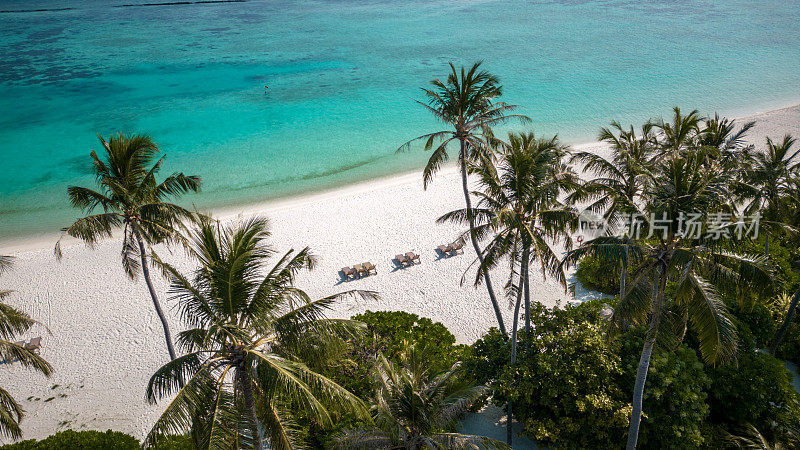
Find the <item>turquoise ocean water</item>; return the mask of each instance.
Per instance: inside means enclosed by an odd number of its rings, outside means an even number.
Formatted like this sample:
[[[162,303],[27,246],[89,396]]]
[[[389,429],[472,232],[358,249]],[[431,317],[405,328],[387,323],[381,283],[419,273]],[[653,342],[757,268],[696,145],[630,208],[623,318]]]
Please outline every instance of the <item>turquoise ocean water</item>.
[[[204,193],[187,199],[204,208],[260,201],[418,168],[427,156],[420,151],[396,155],[393,151],[406,140],[439,126],[411,99],[419,97],[419,87],[435,76],[443,76],[449,59],[464,65],[478,59],[503,79],[507,101],[520,105],[538,134],[558,134],[570,144],[593,140],[597,128],[613,119],[638,123],[675,105],[733,115],[800,103],[800,6],[794,1],[516,1],[309,1],[249,0],[245,2],[123,7],[143,0],[66,0],[52,1],[0,0],[0,218],[0,241],[55,231],[78,215],[67,204],[66,185],[92,183],[87,153],[98,148],[96,134],[137,131],[151,134],[167,155],[166,169],[203,175]],[[58,11],[17,11],[54,8]]]

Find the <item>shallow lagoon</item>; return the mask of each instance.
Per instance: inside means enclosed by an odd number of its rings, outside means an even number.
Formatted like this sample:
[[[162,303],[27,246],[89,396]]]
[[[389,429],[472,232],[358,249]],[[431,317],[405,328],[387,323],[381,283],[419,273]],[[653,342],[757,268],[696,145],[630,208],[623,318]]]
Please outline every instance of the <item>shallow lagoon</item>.
[[[95,134],[138,131],[151,134],[168,156],[165,171],[179,170],[204,176],[204,192],[188,200],[204,208],[266,200],[413,169],[425,162],[423,152],[393,153],[400,144],[437,126],[413,100],[427,80],[444,74],[448,60],[467,64],[479,58],[504,81],[507,101],[521,105],[521,111],[533,118],[536,133],[558,134],[571,144],[593,140],[597,128],[613,119],[639,123],[655,114],[667,114],[672,104],[735,115],[800,103],[800,36],[796,32],[800,11],[792,2],[698,1],[655,2],[627,1],[561,1],[539,2],[486,1],[281,1],[253,0],[237,3],[118,7],[144,1],[45,1],[13,0],[3,2],[3,11],[73,7],[58,11],[0,13],[0,89],[0,240],[56,231],[78,214],[67,206],[66,185],[91,182],[88,151],[98,147]]]

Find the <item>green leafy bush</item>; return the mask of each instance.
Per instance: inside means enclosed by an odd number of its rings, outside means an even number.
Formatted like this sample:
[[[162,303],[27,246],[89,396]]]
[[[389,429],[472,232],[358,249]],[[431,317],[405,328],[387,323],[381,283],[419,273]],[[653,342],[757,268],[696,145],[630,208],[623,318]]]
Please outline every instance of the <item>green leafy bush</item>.
[[[508,368],[510,344],[495,328],[474,344],[464,366],[478,382],[489,382],[493,390],[495,403],[502,404],[513,398],[515,417],[524,423],[526,435],[556,448],[621,448],[624,444],[630,411],[630,400],[643,341],[644,328],[638,327],[612,337],[605,332],[599,312],[606,300],[595,300],[575,306],[569,306],[562,310],[549,311],[540,306],[533,311],[534,338],[522,334],[516,368]],[[696,352],[686,345],[680,345],[675,350],[657,347],[652,355],[643,404],[645,414],[640,431],[639,448],[695,448],[704,445],[709,430],[703,425],[709,414],[706,392],[710,381]]]
[[[498,375],[493,374],[504,362],[507,348],[502,336],[495,331],[475,344],[466,366],[479,378],[495,378],[491,385],[495,402],[501,405],[510,400],[514,402],[514,417],[524,424],[527,435],[554,448],[618,448],[623,444],[630,408],[625,399],[627,395],[619,389],[617,379],[622,373],[619,358],[609,346],[605,334],[598,324],[588,322],[579,316],[586,310],[572,307],[562,310],[550,310],[540,306],[532,308],[531,319],[535,332],[530,335],[522,332],[518,348],[518,361],[514,367],[504,366]]]
[[[465,369],[469,375],[475,379],[476,383],[482,384],[486,384],[497,379],[510,361],[510,343],[497,328],[492,327],[487,334],[473,344],[465,359],[464,364]]]
[[[140,442],[133,436],[120,432],[109,430],[104,432],[89,430],[80,431],[66,430],[50,436],[42,440],[25,440],[17,443],[1,446],[0,449],[7,450],[105,450],[109,449],[120,450],[140,450]],[[191,450],[195,448],[187,436],[171,436],[163,440],[156,448],[160,450]]]
[[[696,352],[685,345],[681,345],[673,351],[657,347],[652,354],[643,399],[643,416],[639,436],[639,448],[672,449],[696,448],[705,444],[707,430],[702,426],[709,414],[706,390],[711,382],[704,370],[704,365],[698,358]],[[630,396],[632,392],[643,344],[644,328],[640,327],[622,334],[619,338],[623,370],[620,385],[622,390]]]
[[[369,399],[374,393],[372,374],[377,355],[381,353],[388,359],[397,364],[401,363],[401,357],[410,352],[433,373],[446,371],[460,359],[468,347],[463,345],[456,345],[454,335],[442,324],[410,313],[399,311],[384,311],[374,312],[368,311],[351,318],[367,325],[367,331],[363,335],[352,339],[348,343],[348,349],[341,360],[324,368],[323,373],[337,383],[364,400]],[[334,430],[324,430],[300,415],[294,417],[300,426],[299,434],[314,448],[324,448],[330,444],[330,439],[338,430],[362,426],[362,422],[351,414],[336,416]]]
[[[791,375],[781,361],[763,352],[752,351],[740,353],[737,363],[721,366],[716,368],[710,367],[705,368],[712,381],[708,393],[708,401],[711,408],[710,419],[724,428],[729,428],[733,424],[750,423],[771,440],[783,440],[788,432],[800,422],[800,397],[791,384]]]
[[[578,281],[587,289],[597,291],[610,295],[615,295],[619,294],[620,277],[620,269],[618,265],[608,263],[602,261],[596,257],[590,256],[582,258],[578,263],[575,275]]]
[[[795,319],[790,325],[783,339],[779,345],[775,355],[782,359],[788,360],[799,366],[800,364],[800,320]]]
[[[79,431],[67,430],[52,435],[41,441],[31,440],[22,441],[15,444],[7,445],[0,448],[8,450],[54,450],[58,449],[65,450],[103,450],[107,449],[136,450],[140,448],[140,444],[138,440],[132,436],[120,432],[109,430],[104,432],[94,431]]]
[[[328,369],[326,374],[341,385],[362,398],[370,395],[374,391],[370,376],[377,353],[382,353],[391,361],[398,363],[400,354],[413,348],[415,352],[423,358],[433,372],[440,372],[448,369],[459,360],[467,347],[455,345],[455,337],[444,325],[426,318],[421,318],[415,314],[399,311],[384,311],[374,312],[368,311],[351,318],[367,324],[367,334],[350,342],[350,349],[346,357],[339,365]]]
[[[774,336],[777,327],[772,313],[768,307],[761,303],[756,303],[749,307],[745,307],[734,305],[729,310],[736,320],[737,328],[742,339],[752,339],[752,345],[757,348],[767,348]]]

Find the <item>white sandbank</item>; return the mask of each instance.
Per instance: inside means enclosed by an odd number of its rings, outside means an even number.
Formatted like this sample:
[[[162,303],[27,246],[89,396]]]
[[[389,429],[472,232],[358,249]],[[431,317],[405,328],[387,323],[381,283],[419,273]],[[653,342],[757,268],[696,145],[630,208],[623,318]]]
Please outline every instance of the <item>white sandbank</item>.
[[[14,270],[0,278],[0,287],[17,291],[8,302],[30,313],[53,332],[38,326],[22,339],[44,335],[41,353],[56,369],[49,381],[14,366],[2,365],[3,386],[21,401],[27,413],[22,424],[26,438],[41,438],[63,429],[112,429],[143,437],[165,405],[147,406],[144,396],[145,387],[152,373],[168,360],[160,325],[144,285],[127,280],[120,265],[120,243],[116,240],[103,241],[92,250],[72,240],[65,243],[63,261],[56,261],[52,252],[56,236],[6,244],[1,251],[16,257]],[[474,259],[474,253],[468,245],[462,255],[440,259],[433,249],[454,239],[461,229],[453,225],[437,225],[435,221],[441,214],[463,206],[459,174],[452,168],[445,168],[424,192],[420,173],[406,174],[294,199],[216,212],[230,220],[254,214],[267,215],[271,221],[272,243],[277,250],[300,249],[309,245],[320,260],[316,270],[300,275],[298,285],[317,298],[348,289],[378,290],[383,299],[373,302],[348,301],[337,305],[331,316],[346,317],[367,310],[403,310],[439,321],[448,327],[462,344],[472,342],[497,323],[484,288],[472,288],[473,272],[469,272],[464,286],[459,281]],[[788,133],[800,137],[800,105],[752,116],[758,123],[750,134],[752,142],[762,146],[766,135],[777,139]],[[533,298],[551,307],[572,299],[557,282],[534,277]],[[357,281],[341,282],[339,268],[369,260],[378,267],[378,274]],[[397,271],[392,261],[395,254],[412,250],[421,255],[421,264]],[[173,334],[182,328],[166,294],[167,282],[156,276],[155,285],[170,312]],[[177,248],[171,255],[165,248],[161,256],[188,272],[193,266]],[[501,267],[491,277],[499,293],[509,274]],[[604,151],[602,144],[580,145],[582,149]],[[511,319],[506,300],[502,303],[507,324]]]

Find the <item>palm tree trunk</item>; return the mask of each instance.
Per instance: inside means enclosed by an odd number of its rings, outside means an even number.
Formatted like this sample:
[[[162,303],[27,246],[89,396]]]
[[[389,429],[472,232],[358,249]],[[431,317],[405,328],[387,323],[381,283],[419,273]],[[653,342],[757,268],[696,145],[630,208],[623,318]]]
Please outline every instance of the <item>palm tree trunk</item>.
[[[770,346],[769,350],[770,354],[774,355],[777,350],[778,345],[779,345],[792,322],[795,311],[797,307],[800,302],[800,287],[795,294],[792,300],[785,319],[781,327],[778,331]]]
[[[460,139],[461,151],[459,161],[461,171],[463,192],[465,199],[467,215],[470,229],[470,238],[474,249],[477,255],[479,262],[482,267],[484,260],[477,238],[473,232],[475,227],[470,195],[468,185],[466,154],[466,141]],[[484,271],[483,276],[501,333],[507,338],[508,336],[498,302],[494,293],[490,277],[488,271]]]
[[[256,450],[264,450],[262,427],[257,415],[254,399],[251,379],[249,371],[245,368],[237,368],[237,374],[239,377],[246,408],[255,427],[253,430],[254,445]]]
[[[523,277],[521,272],[520,277],[520,283],[518,287],[514,311],[514,317],[512,325],[511,350],[510,366],[514,366],[516,362],[517,348],[517,335],[519,320],[519,312],[522,300],[522,296],[523,290],[526,284],[526,278]],[[513,415],[512,411],[513,407],[512,402],[508,401],[506,405],[507,417],[507,444],[511,447],[513,438],[513,431],[512,427],[513,423]]]
[[[624,256],[622,262],[621,272],[620,279],[620,291],[619,295],[621,301],[625,294],[626,284],[626,280],[628,261],[629,250],[627,244],[624,247]]]
[[[521,275],[524,282],[525,314],[525,329],[526,333],[531,333],[530,306],[530,300],[529,277],[529,266],[530,250],[527,244],[523,252],[523,258],[521,266]]]
[[[634,389],[632,405],[633,406],[629,429],[626,450],[633,450],[637,447],[638,436],[642,412],[643,393],[644,389],[651,356],[657,334],[661,316],[662,303],[667,281],[666,266],[662,266],[657,294],[651,306],[650,321],[638,367]]]
[[[133,223],[132,229],[138,244],[140,252],[141,266],[144,278],[157,314],[162,324],[168,351],[170,356],[171,360],[175,360],[177,357],[172,343],[172,339],[168,323],[159,301],[151,280],[144,243],[139,232],[138,227]]]

